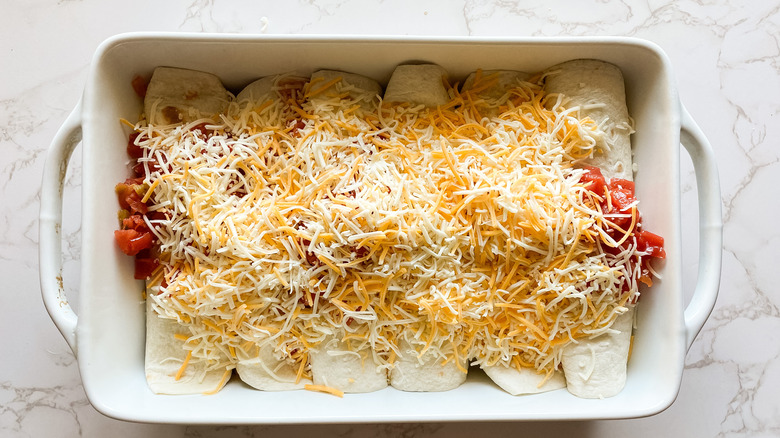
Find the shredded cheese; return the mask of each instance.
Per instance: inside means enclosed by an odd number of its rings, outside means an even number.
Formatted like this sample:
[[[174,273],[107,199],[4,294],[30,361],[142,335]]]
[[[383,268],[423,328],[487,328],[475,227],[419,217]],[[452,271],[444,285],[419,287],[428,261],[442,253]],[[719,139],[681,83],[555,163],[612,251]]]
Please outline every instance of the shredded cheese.
[[[328,386],[322,385],[306,384],[303,389],[316,392],[321,392],[334,395],[343,398],[344,392],[338,389]]]
[[[144,152],[143,164],[154,233],[159,245],[162,283],[151,297],[154,311],[163,317],[177,320],[190,331],[184,347],[189,352],[177,379],[189,362],[206,362],[210,369],[233,368],[239,359],[256,357],[261,347],[271,346],[277,357],[297,366],[298,379],[309,376],[308,351],[335,334],[356,351],[368,345],[378,366],[392,368],[403,340],[422,353],[450,360],[465,357],[478,364],[531,367],[548,375],[558,367],[565,344],[605,332],[638,292],[639,269],[628,250],[614,257],[601,249],[603,244],[616,246],[624,242],[604,241],[610,222],[581,181],[577,164],[593,154],[600,127],[545,95],[539,83],[521,82],[495,102],[499,116],[481,117],[486,102],[475,91],[488,87],[478,77],[472,92],[458,93],[451,103],[437,109],[381,104],[378,99],[337,80],[296,90],[280,77],[274,93],[256,102],[234,102],[219,119],[204,119],[177,126],[134,125]],[[344,395],[335,388],[307,385],[306,389]],[[192,129],[205,124],[208,134]]]

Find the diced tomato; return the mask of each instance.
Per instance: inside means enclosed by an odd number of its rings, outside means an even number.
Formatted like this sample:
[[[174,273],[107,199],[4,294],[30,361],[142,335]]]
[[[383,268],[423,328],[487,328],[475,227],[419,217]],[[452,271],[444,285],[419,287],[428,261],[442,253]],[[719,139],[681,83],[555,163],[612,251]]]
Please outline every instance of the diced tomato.
[[[157,210],[159,211],[151,211],[146,214],[146,216],[150,221],[159,220],[164,220],[168,218],[168,216],[164,212]]]
[[[632,217],[624,215],[630,215],[632,212],[630,206],[636,202],[634,194],[634,183],[630,181],[621,179],[613,179],[606,184],[609,194],[609,202],[602,201],[602,211],[609,215],[623,215],[623,217],[610,217],[609,220],[621,229],[626,230],[631,226],[632,221]]]
[[[156,161],[150,161],[146,163],[146,167],[144,163],[140,162],[133,166],[133,172],[135,176],[142,178],[146,176],[146,168],[147,166],[150,173],[152,172],[159,171],[161,168]]]
[[[143,163],[137,163],[133,168],[133,174],[136,176],[141,177],[145,176],[145,169]]]
[[[636,236],[637,244],[637,250],[647,254],[652,257],[659,258],[665,258],[664,241],[663,237],[647,231],[642,230],[638,232]]]
[[[604,253],[616,256],[621,253],[625,249],[622,247],[617,247],[617,248],[607,245],[602,245],[602,250]]]
[[[139,97],[144,98],[146,95],[148,84],[147,80],[139,75],[137,75],[132,79],[131,84],[135,92]]]
[[[149,278],[154,271],[159,265],[158,259],[153,257],[142,257],[141,254],[138,254],[135,259],[135,271],[134,278],[139,279],[145,279]]]
[[[630,194],[631,196],[635,196],[635,185],[633,181],[622,179],[617,178],[610,180],[608,185],[611,190],[620,190]]]
[[[129,179],[122,183],[117,184],[115,188],[121,208],[128,210],[131,215],[136,213],[145,214],[148,210],[146,204],[142,202],[142,197],[135,188],[140,186],[140,179],[136,178],[137,179]]]
[[[616,256],[626,250],[635,242],[638,253],[630,263],[641,263],[639,281],[648,285],[652,284],[650,263],[653,258],[665,258],[664,242],[663,238],[657,235],[643,230],[640,217],[638,212],[632,212],[631,205],[636,203],[635,186],[633,182],[625,179],[614,179],[607,181],[600,169],[593,167],[586,167],[584,172],[580,179],[580,183],[584,184],[589,191],[604,197],[600,202],[601,211],[605,214],[612,225],[605,228],[605,232],[614,240],[620,240],[625,239],[621,245],[616,248],[603,243],[602,250],[607,254]],[[621,287],[625,293],[630,289],[630,283],[626,280]],[[634,227],[631,226],[635,216],[636,214],[636,222]],[[626,239],[625,232],[630,232]]]
[[[616,212],[625,213],[630,212],[630,207],[636,200],[632,193],[626,190],[617,188],[619,189],[610,189],[610,193],[611,203],[613,208]]]
[[[133,167],[133,171],[136,176],[141,179],[146,176],[145,166],[147,167],[150,173],[154,172],[158,172],[163,170],[163,168],[156,159],[151,159],[153,160],[143,162],[139,162]],[[171,165],[166,165],[165,170],[169,172],[171,169]]]
[[[142,158],[144,155],[144,149],[141,147],[135,144],[136,138],[140,135],[138,132],[134,132],[129,135],[127,147],[126,149],[129,156],[134,159]]]
[[[146,223],[141,215],[132,215],[127,218],[123,219],[122,225],[122,229],[132,229],[141,232],[146,232],[150,231]]]
[[[125,230],[114,230],[115,239],[123,253],[132,256],[134,256],[144,249],[151,248],[153,241],[153,235],[150,231],[142,232],[132,229],[127,229]]]
[[[589,166],[585,167],[586,172],[580,177],[580,182],[587,186],[588,190],[600,196],[604,195],[606,188],[606,181],[600,169],[596,167]]]

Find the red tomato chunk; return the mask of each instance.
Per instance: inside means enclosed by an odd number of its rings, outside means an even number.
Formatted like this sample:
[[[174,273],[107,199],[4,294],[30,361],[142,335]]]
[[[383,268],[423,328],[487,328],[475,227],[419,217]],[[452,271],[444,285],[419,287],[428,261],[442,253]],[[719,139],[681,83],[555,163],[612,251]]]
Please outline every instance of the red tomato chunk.
[[[606,188],[606,182],[601,170],[596,167],[589,166],[585,168],[586,172],[581,176],[580,181],[581,183],[585,184],[590,191],[600,196],[604,195]]]
[[[650,232],[642,230],[637,235],[637,249],[641,252],[645,253],[651,257],[661,258],[665,258],[666,254],[664,248],[664,239],[662,237]]]
[[[135,179],[128,179],[123,183],[119,183],[115,188],[121,208],[129,211],[130,215],[138,213],[143,214],[147,213],[148,209],[146,205],[142,200],[142,196],[139,193],[139,189],[142,185],[142,179],[137,178]]]
[[[144,157],[144,149],[135,143],[140,134],[138,132],[134,132],[130,134],[127,145],[127,153],[131,158],[136,159]]]
[[[135,268],[134,279],[146,279],[150,277],[159,264],[159,262],[157,258],[153,256],[149,255],[144,256],[145,250],[136,255],[135,262]]]
[[[134,256],[144,249],[150,248],[154,240],[153,235],[150,231],[139,231],[132,229],[114,230],[115,238],[121,250],[127,255]]]

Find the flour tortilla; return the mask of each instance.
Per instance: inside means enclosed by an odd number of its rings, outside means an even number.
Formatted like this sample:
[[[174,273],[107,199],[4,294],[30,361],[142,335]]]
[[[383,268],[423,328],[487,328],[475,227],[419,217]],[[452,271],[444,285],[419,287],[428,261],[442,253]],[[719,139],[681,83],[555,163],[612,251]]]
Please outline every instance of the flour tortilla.
[[[152,391],[159,394],[192,394],[219,391],[229,379],[232,369],[207,370],[208,363],[204,360],[191,359],[180,378],[175,378],[187,355],[187,351],[183,347],[183,341],[175,339],[174,334],[189,336],[189,331],[175,320],[161,317],[153,310],[152,303],[155,285],[148,281],[147,288],[145,371],[148,384]],[[157,67],[148,85],[144,103],[144,109],[148,123],[161,125],[186,123],[202,118],[212,117],[224,111],[232,98],[217,77],[209,73],[169,67]]]
[[[254,106],[258,106],[268,101],[277,101],[282,99],[282,95],[285,90],[297,89],[301,89],[304,83],[308,81],[306,78],[292,75],[274,75],[261,78],[254,81],[242,89],[236,96],[236,102],[242,105],[249,103]]]
[[[225,88],[218,77],[209,73],[185,69],[166,67],[158,67],[154,71],[148,86],[144,100],[144,111],[149,123],[155,125],[164,125],[186,123],[202,118],[209,118],[224,112],[231,100],[232,96]]]
[[[547,93],[557,93],[565,95],[568,99],[565,103],[566,107],[583,106],[579,113],[581,117],[590,117],[603,129],[604,135],[597,139],[597,152],[588,164],[599,167],[606,177],[633,180],[632,154],[630,136],[633,130],[626,103],[625,86],[622,73],[617,66],[598,60],[581,59],[562,63],[547,70],[544,88]],[[589,108],[594,104],[599,106]]]
[[[507,91],[530,78],[530,74],[524,72],[511,70],[487,70],[489,71],[474,72],[469,75],[464,82],[462,89],[462,95],[471,94],[471,98],[476,98],[482,100],[475,105],[481,111],[483,116],[494,117],[498,115],[499,106],[505,103]],[[564,388],[566,384],[562,373],[557,371],[545,382],[546,376],[538,373],[533,369],[517,369],[500,363],[493,365],[479,365],[492,381],[507,392],[513,395],[532,394]]]
[[[309,355],[313,384],[329,386],[347,393],[361,393],[375,391],[387,387],[387,370],[379,367],[373,358],[373,352],[370,346],[354,346],[342,341],[344,333],[340,332],[331,336],[317,348],[310,350]],[[335,99],[349,99],[367,112],[375,112],[382,89],[379,83],[365,76],[333,70],[319,70],[312,74],[306,93],[311,95],[307,103],[316,116],[319,108],[326,106]],[[333,84],[327,85],[335,80]]]
[[[267,391],[282,391],[302,389],[304,385],[312,383],[310,379],[302,379],[296,383],[298,370],[297,365],[281,358],[275,353],[272,344],[262,344],[256,357],[239,357],[236,370],[242,381],[256,389]],[[241,90],[236,97],[236,101],[241,105],[248,105],[258,106],[270,101],[279,101],[283,96],[279,93],[286,88],[300,88],[306,82],[304,78],[293,76],[275,76],[264,77],[254,81]]]
[[[311,370],[314,384],[332,387],[347,393],[359,393],[372,392],[387,387],[388,378],[386,369],[378,367],[375,361],[370,347],[352,349],[344,342],[340,341],[338,336],[332,336],[318,347],[309,351]]]
[[[444,364],[442,359],[429,352],[424,353],[420,359],[414,347],[406,341],[401,341],[399,347],[400,352],[390,373],[390,383],[394,388],[404,391],[422,392],[445,391],[459,387],[466,379],[467,373],[462,370],[467,370],[468,364],[465,359],[461,359],[459,364],[452,360]]]
[[[257,357],[242,359],[238,361],[236,370],[242,381],[256,389],[267,391],[282,391],[303,389],[306,384],[311,384],[312,380],[303,378],[296,382],[297,378],[297,369],[294,365],[287,361],[279,359],[274,353],[273,347],[269,344],[261,346]]]
[[[460,369],[468,369],[464,358],[459,367],[453,360],[442,366],[440,359],[431,353],[426,353],[420,359],[414,347],[403,339],[399,344],[399,354],[390,373],[390,384],[397,389],[405,391],[442,391],[456,388],[465,381],[467,374]],[[451,100],[446,86],[447,72],[441,67],[430,63],[422,65],[399,65],[394,71],[389,81],[384,98],[384,102],[397,103],[407,103],[417,106],[434,107],[444,105]]]
[[[544,381],[545,376],[538,373],[532,369],[519,369],[502,365],[496,365],[481,367],[492,381],[511,395],[519,395],[540,393],[560,389],[566,387],[566,380],[562,372],[554,372],[548,381]]]
[[[310,81],[309,93],[316,93],[309,101],[316,107],[320,105],[327,105],[329,100],[348,98],[361,106],[363,110],[371,112],[377,108],[379,101],[379,97],[382,93],[382,87],[378,82],[368,77],[356,74],[333,70],[319,70],[312,74]],[[329,87],[320,93],[320,89],[335,80],[340,80]]]
[[[562,93],[568,97],[567,106],[584,106],[602,103],[600,107],[580,109],[580,116],[590,117],[604,130],[605,135],[597,140],[598,151],[594,157],[588,160],[588,164],[599,167],[606,178],[620,178],[633,181],[633,171],[630,135],[633,131],[627,109],[623,76],[619,68],[611,64],[595,60],[574,60],[550,68],[545,79],[545,90],[549,93]],[[626,372],[633,322],[633,306],[615,320],[611,331],[591,339],[582,339],[565,347],[561,362],[566,378],[568,391],[581,398],[602,398],[614,396],[622,390],[626,379]]]
[[[530,74],[524,72],[511,70],[486,70],[478,73],[476,72],[471,73],[465,80],[461,90],[462,94],[470,94],[482,100],[482,102],[476,105],[481,111],[483,116],[493,117],[498,115],[499,106],[505,103],[506,99],[501,100],[506,96],[506,91],[513,87],[530,78]]]
[[[227,369],[219,369],[207,371],[207,362],[191,360],[178,381],[175,377],[187,356],[187,352],[184,348],[184,342],[175,338],[176,334],[189,336],[187,329],[173,319],[162,318],[153,310],[151,294],[156,293],[147,287],[146,314],[145,374],[149,388],[156,394],[181,395],[188,394],[211,393],[219,391],[229,379],[231,371]]]
[[[274,87],[278,79],[276,76],[267,76],[254,81],[242,89],[236,96],[236,101],[240,103],[247,101],[257,104],[258,103],[263,103],[264,101],[277,98]]]
[[[591,339],[568,345],[563,352],[562,363],[566,379],[568,391],[574,395],[583,398],[604,398],[611,397],[617,394],[623,389],[626,379],[626,368],[631,339],[634,312],[632,307],[623,314],[617,317],[610,332]]]
[[[586,163],[600,168],[606,177],[633,180],[633,171],[630,140],[631,124],[626,105],[623,75],[616,66],[596,60],[575,60],[552,67],[546,72],[545,92],[565,95],[566,99],[563,103],[566,107],[583,106],[579,113],[580,117],[590,117],[603,129],[604,135],[597,138],[597,153]],[[630,310],[615,323],[614,331],[592,339],[585,339],[564,348],[562,360],[563,373],[558,371],[546,382],[540,386],[545,377],[532,370],[517,369],[499,365],[482,367],[488,376],[503,389],[514,395],[534,393],[566,387],[572,394],[585,398],[609,397],[618,393],[625,383],[627,358],[631,332],[631,323],[626,328],[624,320],[632,318]],[[483,89],[475,78],[476,74],[472,73],[466,80],[463,87],[464,93],[471,91],[485,101],[486,115],[494,115],[500,99],[513,84],[528,78],[524,74],[511,71],[490,71],[483,74],[496,76],[490,79],[493,85]]]
[[[494,365],[482,365],[480,366],[491,380],[507,392],[513,395],[533,394],[560,389],[567,386],[563,372],[555,371],[551,377],[545,381],[546,375],[538,373],[535,369],[527,368],[523,368],[519,369],[502,364]]]
[[[400,65],[396,67],[387,85],[384,97],[384,102],[393,103],[409,103],[413,105],[422,105],[426,107],[434,107],[446,104],[451,99],[446,85],[447,77],[446,69],[434,64],[423,64],[421,65]]]

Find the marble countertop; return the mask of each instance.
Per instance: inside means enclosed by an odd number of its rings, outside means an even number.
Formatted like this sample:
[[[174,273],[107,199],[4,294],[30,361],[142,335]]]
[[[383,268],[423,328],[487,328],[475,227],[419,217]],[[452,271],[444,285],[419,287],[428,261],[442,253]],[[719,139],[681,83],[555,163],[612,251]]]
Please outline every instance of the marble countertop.
[[[633,0],[588,2],[483,0],[435,0],[399,1],[319,0],[271,1],[183,0],[177,1],[11,0],[4,2],[1,36],[0,105],[0,191],[0,276],[3,280],[0,326],[0,435],[6,437],[70,436],[227,437],[287,437],[315,433],[322,438],[372,436],[440,437],[506,435],[638,437],[673,436],[780,436],[780,291],[771,276],[777,269],[779,235],[774,216],[780,214],[780,185],[772,181],[780,169],[780,15],[780,1]],[[724,236],[722,283],[716,308],[689,352],[678,400],[667,410],[650,418],[615,421],[569,422],[224,427],[133,424],[106,418],[89,405],[82,387],[76,360],[43,308],[38,277],[38,214],[42,168],[51,139],[80,97],[94,50],[106,37],[126,31],[182,31],[279,34],[353,34],[483,36],[619,35],[643,38],[657,43],[667,52],[674,67],[682,101],[710,139],[719,163],[723,204]],[[63,284],[73,305],[78,305],[80,213],[80,162],[78,149],[69,168],[65,193]],[[689,296],[696,282],[698,241],[695,180],[689,157],[682,152],[684,286]]]

